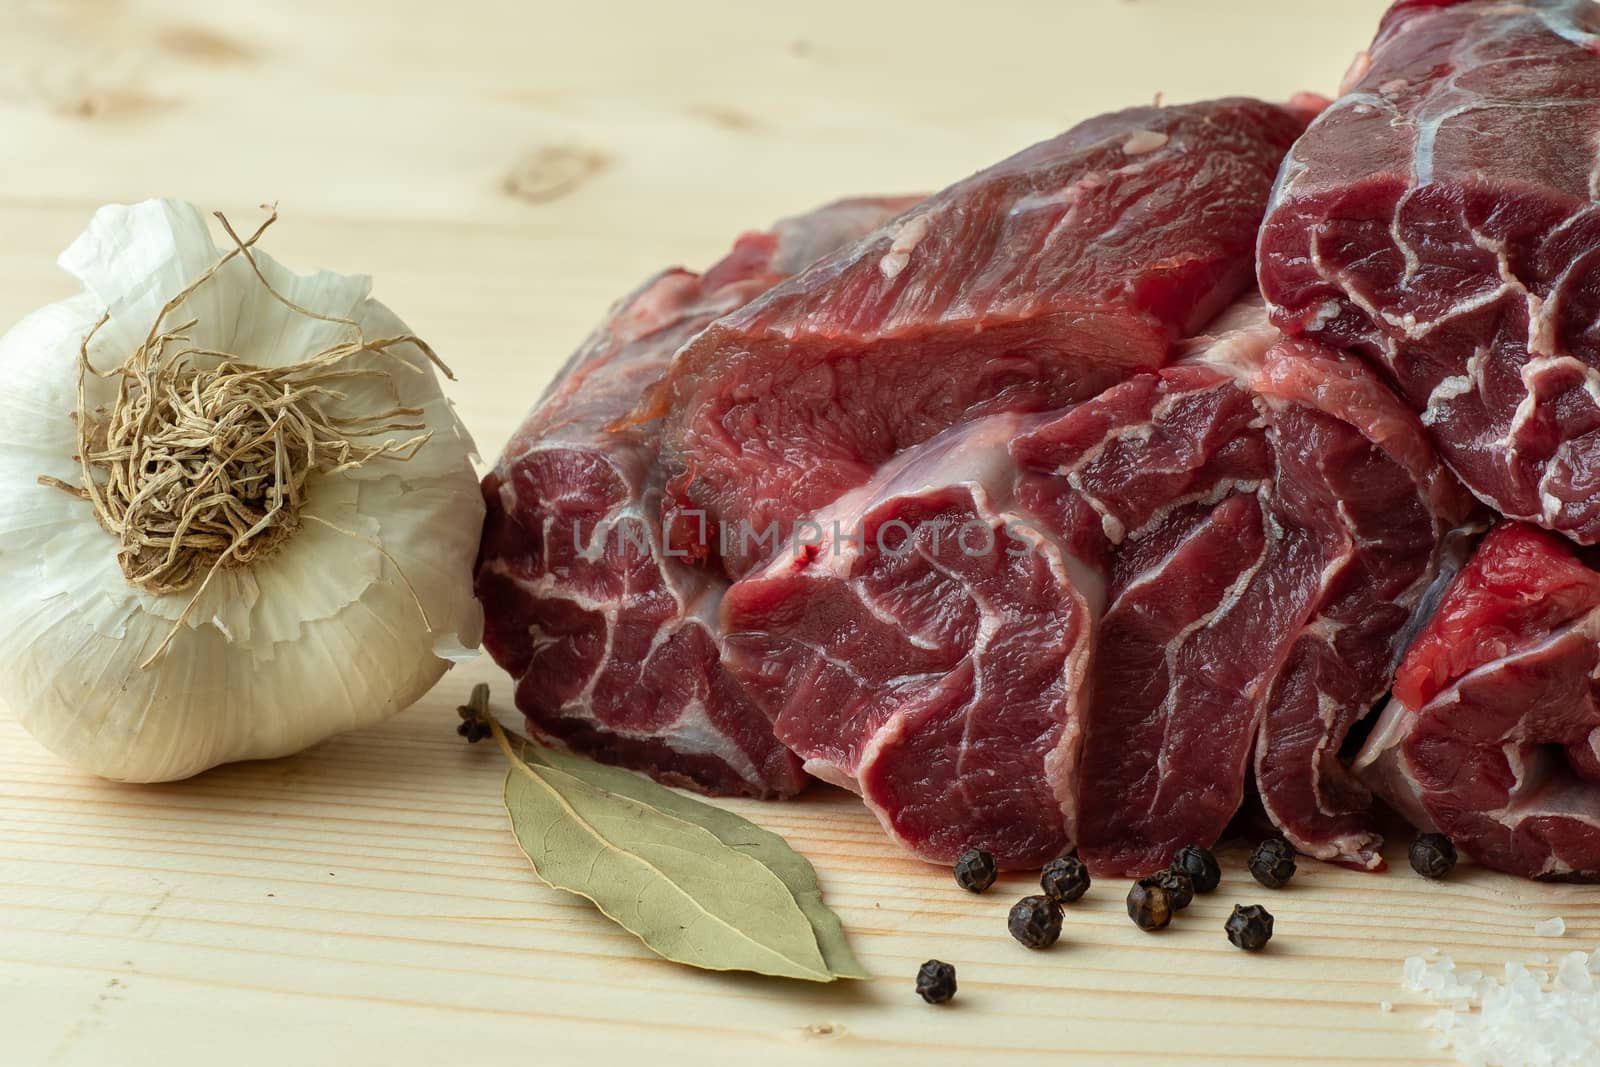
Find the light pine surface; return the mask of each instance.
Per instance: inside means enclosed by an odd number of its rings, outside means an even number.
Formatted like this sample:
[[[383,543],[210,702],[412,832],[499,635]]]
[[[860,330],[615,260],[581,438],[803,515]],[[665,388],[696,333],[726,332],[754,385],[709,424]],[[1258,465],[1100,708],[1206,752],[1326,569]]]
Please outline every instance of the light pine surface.
[[[505,676],[481,660],[389,724],[323,744],[297,758],[235,766],[160,788],[110,785],[71,770],[0,717],[0,1063],[5,1065],[723,1063],[1411,1064],[1441,1062],[1418,1024],[1426,1011],[1398,989],[1401,960],[1435,945],[1465,964],[1491,969],[1600,943],[1596,890],[1534,885],[1474,870],[1438,887],[1402,871],[1372,878],[1309,863],[1289,891],[1258,890],[1230,853],[1224,891],[1198,901],[1169,933],[1145,936],[1125,919],[1122,884],[1102,884],[1069,912],[1059,946],[1031,954],[1005,935],[1005,910],[1030,884],[1015,876],[975,899],[939,871],[898,856],[848,795],[821,789],[791,805],[732,804],[811,857],[875,982],[827,987],[696,972],[658,961],[580,900],[540,886],[512,841],[499,800],[500,757],[455,738],[453,709],[474,681],[490,680],[505,711]],[[457,368],[459,409],[491,458],[533,397],[612,299],[664,264],[707,264],[739,230],[841,195],[934,189],[1097,110],[1150,100],[1332,88],[1384,5],[1378,0],[1158,0],[885,4],[866,0],[585,3],[375,0],[189,4],[76,0],[0,0],[0,321],[70,291],[52,261],[100,202],[177,194],[249,219],[256,203],[279,201],[284,217],[267,246],[291,265],[371,272],[385,298]],[[1260,957],[1232,950],[1220,927],[1234,901],[1264,901],[1278,917],[1278,940]],[[957,964],[961,993],[946,1009],[923,1006],[910,989],[917,965],[932,956]],[[1569,921],[1565,939],[1535,938],[1534,923],[1555,914]]]

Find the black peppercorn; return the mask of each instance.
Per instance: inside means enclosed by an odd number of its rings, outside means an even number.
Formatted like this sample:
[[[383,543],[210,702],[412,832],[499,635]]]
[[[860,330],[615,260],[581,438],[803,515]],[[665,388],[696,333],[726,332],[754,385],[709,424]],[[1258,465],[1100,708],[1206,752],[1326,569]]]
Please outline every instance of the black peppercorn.
[[[1181,911],[1189,906],[1194,896],[1194,888],[1192,880],[1186,873],[1171,869],[1159,872],[1150,879],[1166,890],[1173,912]]]
[[[1273,916],[1259,905],[1243,906],[1236,905],[1225,924],[1225,929],[1230,942],[1243,950],[1253,952],[1262,949],[1273,936],[1274,924]]]
[[[977,849],[971,849],[962,855],[956,862],[953,869],[955,880],[962,888],[974,893],[982,893],[991,887],[997,876],[997,864],[994,856],[988,852]]]
[[[919,969],[916,981],[916,992],[929,1004],[942,1004],[952,999],[957,991],[956,973],[953,965],[937,960],[928,960]]]
[[[1296,873],[1295,854],[1291,846],[1282,838],[1271,838],[1261,843],[1254,851],[1248,861],[1249,870],[1257,882],[1268,888],[1277,889],[1286,884]]]
[[[1021,898],[1011,909],[1008,918],[1008,928],[1012,936],[1026,947],[1037,949],[1049,947],[1059,939],[1062,923],[1062,913],[1060,907],[1048,898],[1041,895],[1032,895]]]
[[[1217,888],[1221,879],[1220,867],[1213,853],[1207,849],[1193,844],[1179,849],[1174,855],[1171,866],[1173,870],[1189,875],[1195,893],[1208,894]]]
[[[1458,858],[1454,845],[1444,834],[1429,833],[1419,836],[1410,848],[1409,858],[1412,868],[1423,877],[1434,879],[1444,878],[1453,870]]]
[[[1154,931],[1167,927],[1171,921],[1174,909],[1168,891],[1155,879],[1144,879],[1134,884],[1130,890],[1127,899],[1127,909],[1130,919],[1143,930]]]
[[[1091,880],[1085,865],[1077,857],[1066,857],[1053,860],[1045,866],[1041,874],[1040,883],[1047,897],[1059,904],[1071,903],[1081,898],[1090,887]]]

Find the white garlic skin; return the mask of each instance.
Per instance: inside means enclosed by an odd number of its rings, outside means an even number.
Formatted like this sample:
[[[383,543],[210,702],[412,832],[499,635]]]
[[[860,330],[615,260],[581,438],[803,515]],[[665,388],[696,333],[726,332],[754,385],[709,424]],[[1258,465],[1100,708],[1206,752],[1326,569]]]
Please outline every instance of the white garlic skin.
[[[194,591],[158,598],[129,585],[116,561],[116,540],[97,523],[90,503],[39,483],[41,474],[79,485],[76,428],[79,348],[86,333],[110,311],[90,350],[96,367],[114,366],[142,342],[163,305],[221,257],[202,215],[187,203],[155,201],[102,209],[60,262],[86,284],[84,293],[35,312],[0,339],[0,700],[44,746],[76,765],[110,779],[149,783],[184,778],[225,762],[289,755],[336,733],[376,723],[416,701],[480,641],[482,621],[470,578],[484,514],[470,438],[445,398],[431,364],[412,345],[395,349],[418,373],[394,367],[393,382],[407,406],[421,407],[433,437],[409,463],[384,460],[338,475],[312,475],[304,511],[382,545],[394,563],[370,545],[311,521],[251,569],[220,571],[161,660],[140,668],[166,638]],[[193,341],[262,365],[296,362],[327,346],[338,327],[295,316],[271,298],[238,258],[172,317],[175,323],[197,318]],[[263,273],[290,299],[315,311],[357,320],[369,341],[411,332],[386,307],[368,297],[368,279],[327,274],[295,276],[257,251]],[[347,403],[383,403],[382,389],[357,384]],[[112,385],[94,380],[90,407],[110,399]]]

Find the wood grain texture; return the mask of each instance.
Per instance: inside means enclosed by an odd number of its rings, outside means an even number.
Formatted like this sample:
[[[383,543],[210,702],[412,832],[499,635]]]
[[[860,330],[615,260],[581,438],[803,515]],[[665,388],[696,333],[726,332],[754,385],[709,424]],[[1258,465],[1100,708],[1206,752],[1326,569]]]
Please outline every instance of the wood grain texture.
[[[947,875],[896,855],[849,796],[822,788],[792,805],[732,804],[811,857],[876,982],[828,987],[697,973],[658,961],[581,901],[538,885],[505,825],[497,754],[455,738],[453,708],[480,679],[508,697],[504,675],[480,661],[388,725],[325,743],[297,758],[228,767],[170,787],[119,787],[75,773],[0,719],[0,1062],[8,1065],[389,1064],[660,1062],[1054,1062],[1082,1064],[1439,1063],[1398,983],[1401,959],[1433,945],[1481,968],[1596,945],[1600,931],[1595,889],[1537,886],[1473,870],[1441,887],[1400,872],[1373,878],[1309,863],[1290,889],[1271,894],[1248,883],[1239,853],[1228,854],[1226,885],[1157,937],[1126,921],[1120,884],[1100,885],[1070,911],[1060,946],[1031,954],[1005,936],[1005,910],[1029,883],[1010,877],[981,899],[960,892]],[[1150,99],[1332,87],[1384,3],[1293,0],[928,3],[536,3],[286,0],[275,4],[0,0],[0,321],[69,291],[51,263],[99,202],[178,194],[234,213],[276,199],[284,216],[269,245],[286,263],[374,273],[378,291],[457,368],[459,408],[491,457],[548,376],[612,299],[666,263],[706,264],[737,231],[840,195],[935,188],[1093,111]],[[1264,901],[1278,916],[1278,940],[1259,958],[1231,949],[1220,927],[1234,901]],[[943,1010],[923,1006],[910,989],[916,966],[934,956],[958,965],[961,995]],[[1564,940],[1535,939],[1532,924],[1556,913],[1569,920]]]

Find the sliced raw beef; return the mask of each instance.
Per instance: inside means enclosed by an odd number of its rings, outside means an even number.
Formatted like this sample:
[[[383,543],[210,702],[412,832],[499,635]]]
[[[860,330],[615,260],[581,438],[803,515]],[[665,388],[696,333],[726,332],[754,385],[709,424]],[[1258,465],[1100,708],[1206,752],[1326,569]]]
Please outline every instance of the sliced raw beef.
[[[947,861],[969,847],[985,847],[1010,867],[1034,866],[1075,845],[1097,873],[1142,875],[1167,864],[1179,845],[1214,842],[1239,805],[1259,745],[1259,778],[1273,815],[1301,848],[1374,867],[1378,840],[1366,822],[1366,797],[1333,758],[1349,727],[1385,689],[1404,633],[1438,570],[1441,543],[1468,503],[1434,459],[1415,417],[1355,360],[1304,342],[1280,342],[1255,301],[1238,307],[1188,358],[1161,373],[1140,375],[1064,413],[995,415],[954,429],[894,459],[873,480],[815,516],[810,546],[776,558],[732,587],[723,604],[726,662],[813,774],[855,787],[901,845],[930,860]]]
[[[1442,456],[1468,487],[1497,510],[1591,543],[1600,540],[1600,209],[1600,6],[1585,0],[1407,2],[1392,7],[1369,53],[1358,62],[1346,95],[1322,114],[1287,159],[1259,242],[1259,280],[1279,327],[1364,353],[1380,365],[1428,425]]]
[[[764,796],[794,793],[805,783],[798,761],[775,740],[766,721],[721,668],[714,621],[726,582],[665,553],[660,539],[656,433],[654,427],[611,428],[665,372],[675,351],[702,328],[839,245],[855,239],[916,200],[849,200],[741,239],[731,254],[701,276],[684,270],[665,271],[619,304],[572,358],[512,439],[483,486],[489,509],[475,582],[486,613],[485,647],[517,679],[516,700],[537,735],[601,759],[647,771],[659,778],[710,792]]]
[[[1116,381],[1165,362],[1175,341],[1205,324],[1250,285],[1252,249],[1278,164],[1315,106],[1285,108],[1241,98],[1178,107],[1133,109],[1095,118],[957,184],[719,322],[685,348],[643,414],[665,416],[664,449],[678,514],[719,523],[724,543],[693,546],[722,557],[730,574],[742,574],[761,561],[800,519],[869,480],[890,456],[960,422],[998,412],[1047,410],[1092,396]]]
[[[1580,559],[1570,543],[1530,526],[1505,522],[1490,533],[1446,595],[1437,612],[1406,657],[1395,682],[1394,696],[1357,761],[1357,772],[1416,825],[1446,833],[1462,851],[1486,866],[1532,878],[1600,881],[1600,633],[1600,576]]]
[[[1080,852],[1093,869],[1137,876],[1164,866],[1178,846],[1214,842],[1240,804],[1252,764],[1267,814],[1297,848],[1317,857],[1377,869],[1381,839],[1369,822],[1370,797],[1339,764],[1336,754],[1350,729],[1383,693],[1413,621],[1440,572],[1447,536],[1468,511],[1468,500],[1436,460],[1415,417],[1359,362],[1320,346],[1273,339],[1247,327],[1155,379],[1137,379],[1039,429],[1015,448],[1028,465],[1066,479],[1099,515],[1107,536],[1107,597],[1099,628],[1077,788],[1076,837]]]
[[[1349,732],[1388,690],[1395,664],[1455,573],[1480,525],[1464,524],[1473,508],[1471,499],[1437,459],[1419,423],[1391,391],[1354,360],[1302,342],[1285,342],[1271,352],[1256,389],[1277,399],[1279,413],[1272,418],[1280,512],[1309,529],[1322,555],[1311,603],[1266,696],[1254,760],[1258,794],[1271,820],[1297,849],[1316,858],[1372,870],[1382,869],[1381,840],[1369,821],[1370,795],[1337,757]]]
[[[1070,803],[1086,676],[1099,604],[1099,578],[1075,557],[1069,538],[1019,505],[1011,441],[1037,418],[1003,413],[952,430],[890,462],[879,477],[813,517],[820,544],[783,555],[732,587],[724,601],[725,660],[811,774],[857,790],[897,842],[920,857],[948,862],[970,847],[984,847],[1009,867],[1037,867],[1071,845],[1063,814]]]

